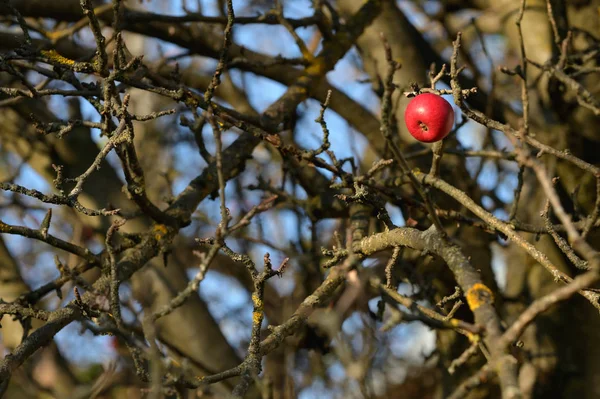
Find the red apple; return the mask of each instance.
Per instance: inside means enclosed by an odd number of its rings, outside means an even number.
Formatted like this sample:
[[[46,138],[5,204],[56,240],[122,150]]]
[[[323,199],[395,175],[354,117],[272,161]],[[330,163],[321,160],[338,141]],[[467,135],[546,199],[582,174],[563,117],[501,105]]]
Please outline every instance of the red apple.
[[[432,93],[423,93],[413,98],[408,105],[405,112],[405,123],[411,135],[416,139],[422,142],[431,143],[441,140],[446,137],[453,127],[454,121],[454,111],[450,104],[440,96]]]

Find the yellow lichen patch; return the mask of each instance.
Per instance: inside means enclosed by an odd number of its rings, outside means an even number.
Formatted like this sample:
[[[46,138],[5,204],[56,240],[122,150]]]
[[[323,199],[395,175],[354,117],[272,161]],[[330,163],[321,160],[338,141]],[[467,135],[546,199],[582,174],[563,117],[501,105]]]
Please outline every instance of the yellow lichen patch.
[[[466,335],[470,342],[472,343],[476,343],[480,341],[480,335],[471,333],[472,332],[466,332]]]
[[[489,304],[493,303],[494,299],[492,291],[485,285],[481,283],[477,283],[470,287],[466,294],[466,297],[469,308],[473,311],[485,304]]]
[[[255,291],[252,295],[252,301],[255,309],[259,311],[262,311],[263,307],[263,303],[261,299],[257,293]]]
[[[324,75],[327,70],[325,63],[325,60],[321,57],[319,57],[314,59],[314,60],[311,64],[306,70],[307,74],[311,76],[320,76]]]
[[[252,296],[252,300],[254,308],[253,314],[252,315],[253,321],[253,325],[258,325],[262,323],[263,315],[262,313],[263,309],[263,302],[260,297],[256,292],[253,292]]]
[[[310,61],[314,60],[315,57],[314,56],[307,48],[301,48],[302,55],[306,60]]]
[[[477,335],[479,334],[473,333],[461,327],[461,320],[454,318],[449,319],[449,323],[452,327],[457,329],[457,331],[463,334],[468,338],[470,342],[474,343],[479,341],[481,336]]]
[[[61,38],[67,35],[70,30],[60,30],[56,31],[46,32],[45,35],[48,39],[52,40],[56,40]]]
[[[262,317],[263,319],[262,313],[258,311],[254,311],[253,314],[252,319],[253,317],[253,325],[263,324],[262,323]]]
[[[167,234],[168,230],[166,226],[161,224],[158,224],[154,226],[154,236],[155,240],[159,241],[160,240]]]
[[[49,50],[41,50],[41,54],[51,60],[64,65],[73,66],[75,63],[75,61],[65,57],[61,55],[53,49]]]
[[[185,96],[182,101],[192,109],[195,109],[199,107],[199,101],[192,95],[188,92],[183,92],[181,96]]]

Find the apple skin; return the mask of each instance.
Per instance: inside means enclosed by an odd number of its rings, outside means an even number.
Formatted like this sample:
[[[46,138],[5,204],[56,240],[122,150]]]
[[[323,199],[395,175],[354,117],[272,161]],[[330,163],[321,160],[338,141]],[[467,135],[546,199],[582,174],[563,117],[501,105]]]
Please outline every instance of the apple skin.
[[[452,107],[447,101],[437,94],[429,93],[424,93],[418,95],[411,100],[405,111],[405,123],[411,135],[420,142],[431,143],[439,141],[446,137],[453,127],[454,121],[454,112]]]

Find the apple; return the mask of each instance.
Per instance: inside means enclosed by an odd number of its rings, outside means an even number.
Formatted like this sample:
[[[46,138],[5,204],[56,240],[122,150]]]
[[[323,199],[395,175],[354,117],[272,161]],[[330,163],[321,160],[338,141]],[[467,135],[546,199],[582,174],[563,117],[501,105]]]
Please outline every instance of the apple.
[[[454,112],[452,107],[447,101],[437,94],[429,93],[424,93],[418,95],[411,100],[405,111],[405,123],[411,135],[416,139],[422,142],[430,143],[439,141],[445,138],[452,129],[454,122]]]

